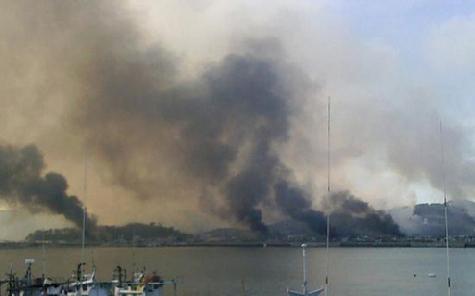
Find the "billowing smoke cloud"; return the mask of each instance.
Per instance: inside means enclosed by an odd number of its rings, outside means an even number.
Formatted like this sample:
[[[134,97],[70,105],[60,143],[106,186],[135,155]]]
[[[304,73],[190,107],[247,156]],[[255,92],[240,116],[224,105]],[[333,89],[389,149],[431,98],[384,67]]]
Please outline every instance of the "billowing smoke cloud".
[[[68,185],[66,179],[60,174],[53,172],[49,172],[43,175],[45,166],[42,155],[35,145],[30,145],[18,148],[11,146],[2,145],[0,148],[0,198],[12,204],[18,204],[25,207],[33,212],[40,211],[47,211],[55,214],[59,214],[77,226],[81,228],[83,216],[82,204],[76,196],[69,195],[66,193]],[[90,218],[87,224],[91,227],[95,225],[95,220]]]
[[[401,235],[398,225],[393,220],[389,214],[383,211],[374,209],[365,202],[357,198],[345,190],[331,194],[325,201],[325,206],[328,213],[331,213],[331,236],[342,236],[362,234],[381,235]],[[314,233],[325,234],[326,230],[326,215],[324,212],[312,209],[311,197],[299,188],[290,186],[286,182],[282,182],[276,185],[276,200],[281,209],[292,218],[298,221],[304,222]]]
[[[276,202],[283,212],[293,219],[304,223],[315,233],[320,234],[324,234],[326,230],[326,220],[325,215],[323,212],[312,209],[312,204],[311,199],[306,192],[297,187],[289,186],[287,182],[283,181],[275,185],[276,198]]]
[[[120,184],[128,187],[134,171],[126,164],[136,165],[133,160],[136,156],[136,141],[124,141],[124,134],[112,132],[110,128],[121,130],[128,134],[144,133],[140,145],[147,147],[145,157],[154,165],[158,165],[155,159],[161,142],[176,149],[171,154],[175,161],[175,168],[184,176],[199,184],[203,190],[212,187],[216,189],[224,202],[217,210],[227,212],[236,220],[247,225],[253,230],[265,232],[260,206],[273,195],[271,191],[280,169],[285,169],[275,151],[275,146],[286,139],[289,128],[290,104],[295,98],[292,90],[296,87],[282,74],[296,71],[272,59],[251,54],[231,54],[213,66],[195,81],[183,83],[170,81],[164,89],[158,88],[155,78],[170,70],[160,67],[163,62],[152,64],[148,57],[133,58],[135,70],[127,65],[133,57],[121,52],[121,57],[99,61],[94,69],[98,72],[88,73],[95,95],[91,94],[86,102],[86,125],[81,127],[87,129],[92,145],[112,167],[115,174],[119,174],[125,182]],[[140,197],[148,199],[153,188],[141,187],[130,187]],[[108,71],[109,78],[99,80],[98,76],[103,71]],[[163,137],[163,133],[174,130],[174,138]],[[141,73],[139,81],[135,76],[137,72]],[[162,54],[157,50],[156,57]],[[125,64],[118,68],[117,63]]]
[[[357,198],[347,191],[333,193],[328,200],[330,209],[332,209],[331,222],[334,226],[338,235],[363,234],[374,234],[378,235],[382,234],[393,235],[401,235],[398,225],[395,223],[390,214],[380,210],[376,210],[363,201]]]
[[[161,44],[146,45],[134,22],[116,12],[123,10],[115,3],[106,1],[92,4],[50,2],[35,9],[34,19],[41,19],[39,23],[33,22],[36,36],[33,45],[38,62],[48,67],[53,64],[62,73],[66,73],[66,85],[73,89],[71,99],[75,103],[69,115],[71,126],[75,133],[84,135],[88,152],[109,167],[113,182],[149,202],[173,198],[178,187],[192,187],[191,196],[181,196],[183,202],[199,198],[205,210],[245,225],[255,231],[266,232],[262,210],[276,206],[278,210],[294,219],[306,222],[316,232],[321,233],[324,227],[322,213],[312,209],[307,193],[296,185],[288,185],[292,172],[280,158],[279,147],[288,140],[292,119],[300,108],[299,99],[314,95],[315,87],[303,73],[290,63],[278,40],[271,38],[247,39],[239,41],[229,54],[208,64],[205,69],[186,79],[181,75],[178,58]],[[77,223],[81,206],[76,198],[65,195],[66,185],[64,179],[56,175],[40,177],[41,167],[36,172],[40,184],[58,182],[60,195],[56,191],[49,197],[40,186],[44,202],[33,199],[34,194],[18,194],[28,197],[26,204],[49,205],[47,197],[71,201],[71,205],[65,206],[61,203],[52,203],[51,209],[66,216]],[[26,8],[27,2],[10,6],[18,12]],[[58,56],[62,57],[60,66],[55,62]],[[162,197],[163,187],[168,188]],[[166,184],[170,179],[176,184]],[[55,39],[50,43],[44,41],[49,39]]]
[[[308,170],[312,180],[325,167],[319,157],[323,145],[314,125],[300,119],[302,109],[307,108],[316,119],[320,113],[320,95],[308,77],[298,70],[285,47],[285,36],[280,38],[245,38],[233,40],[226,54],[218,56],[186,73],[182,72],[180,53],[176,53],[164,43],[151,43],[140,30],[128,11],[114,1],[86,2],[46,2],[16,1],[3,4],[1,27],[7,41],[0,51],[8,59],[0,59],[0,65],[14,74],[1,87],[2,93],[38,97],[40,102],[51,100],[53,106],[62,105],[68,112],[61,118],[62,133],[79,137],[93,158],[108,169],[111,181],[144,201],[148,208],[161,207],[161,203],[172,200],[178,204],[198,203],[207,211],[229,220],[241,223],[257,231],[266,232],[263,214],[274,209],[297,220],[304,221],[320,234],[323,228],[324,214],[313,208],[309,191],[294,180],[293,174]],[[324,65],[311,71],[318,79],[328,71],[334,74],[323,78],[339,99],[346,97],[346,101],[341,101],[340,132],[335,135],[335,175],[351,160],[383,162],[388,170],[412,181],[429,180],[436,188],[441,185],[438,142],[427,135],[437,134],[437,125],[423,121],[432,110],[419,112],[431,105],[423,98],[415,103],[410,98],[406,101],[383,99],[392,89],[383,87],[384,91],[378,92],[380,79],[387,76],[377,71],[374,55],[349,42],[329,54],[318,50],[328,42],[315,45],[313,36],[296,40],[309,45],[311,57],[317,57],[306,65]],[[335,226],[368,229],[372,232],[398,233],[396,229],[385,214],[347,196],[344,202],[335,197]],[[311,149],[299,148],[301,163],[284,161],[281,152],[296,129],[310,138]],[[460,169],[456,175],[465,184],[448,188],[452,192],[464,192],[473,182],[472,173],[462,175]],[[457,153],[466,143],[461,135],[449,128],[446,134]],[[466,155],[451,161],[449,154],[447,163],[466,164]],[[333,61],[334,54],[344,55],[340,65]],[[307,104],[310,96],[318,103]],[[366,79],[373,84],[357,84]],[[350,63],[356,54],[358,63]],[[39,113],[34,107],[30,107],[35,115]],[[437,147],[428,152],[424,147]],[[299,141],[288,146],[298,147]],[[301,132],[307,126],[311,132]],[[460,166],[472,172],[468,165]],[[356,70],[348,72],[349,65]],[[407,105],[413,106],[407,113]]]
[[[110,164],[121,185],[133,190],[139,197],[150,198],[154,188],[143,184],[154,184],[153,180],[139,183],[137,188],[128,180],[135,179],[133,167],[136,166],[137,142],[144,149],[142,156],[153,166],[160,165],[157,159],[161,143],[174,148],[170,155],[175,161],[175,169],[195,183],[205,192],[217,191],[213,197],[201,203],[206,207],[210,207],[220,215],[234,220],[247,226],[252,230],[264,233],[268,230],[262,218],[262,209],[275,203],[280,211],[294,219],[305,222],[317,233],[321,233],[325,227],[322,213],[311,208],[310,199],[302,188],[295,185],[289,186],[290,169],[280,160],[277,148],[280,143],[287,141],[291,118],[298,102],[297,93],[305,94],[309,88],[308,79],[300,72],[285,62],[285,57],[275,40],[249,41],[249,47],[260,49],[226,56],[194,80],[185,82],[173,80],[173,62],[161,48],[151,48],[146,54],[117,48],[111,49],[104,44],[104,56],[100,56],[86,73],[91,92],[86,95],[81,110],[87,110],[81,117],[80,126],[88,131],[92,147]],[[358,208],[350,208],[358,201],[350,195],[344,203],[338,194],[335,199],[341,228],[357,226],[357,230],[341,230],[343,232],[399,233],[390,217],[369,207],[361,201]],[[124,135],[142,135],[137,141],[124,141]],[[272,49],[273,53],[271,57],[260,54],[262,48]],[[302,79],[298,82],[289,78],[290,73]],[[173,137],[162,136],[173,129]],[[211,207],[212,202],[222,202],[218,207]],[[358,223],[344,225],[344,219]],[[155,179],[152,168],[148,175]]]

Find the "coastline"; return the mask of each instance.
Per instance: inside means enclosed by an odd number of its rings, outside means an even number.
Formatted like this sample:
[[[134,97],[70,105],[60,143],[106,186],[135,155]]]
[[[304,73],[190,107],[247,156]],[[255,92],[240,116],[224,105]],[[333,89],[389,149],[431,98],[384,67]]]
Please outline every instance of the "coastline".
[[[300,247],[301,243],[273,242],[197,242],[195,243],[183,243],[141,244],[135,245],[119,243],[88,244],[87,248],[159,248],[163,247],[172,248],[195,247],[210,247],[208,248],[219,247],[248,248],[291,248]],[[334,242],[330,243],[330,248],[445,248],[445,242],[429,242],[405,241],[403,242]],[[4,250],[15,249],[38,248],[45,246],[49,248],[81,248],[81,243],[65,243],[19,242],[1,242],[0,249]],[[469,243],[456,241],[450,243],[450,248],[475,248],[475,243]],[[324,248],[325,244],[321,242],[314,243],[311,242],[307,243],[309,248]]]

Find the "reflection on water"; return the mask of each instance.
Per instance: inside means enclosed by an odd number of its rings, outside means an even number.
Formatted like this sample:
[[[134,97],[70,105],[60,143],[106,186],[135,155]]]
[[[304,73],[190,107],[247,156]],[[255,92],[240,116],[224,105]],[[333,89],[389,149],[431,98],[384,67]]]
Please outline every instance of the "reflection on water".
[[[150,271],[156,271],[165,278],[178,278],[178,295],[201,295],[205,296],[242,295],[243,283],[246,289],[246,295],[260,295],[264,296],[285,295],[287,286],[297,289],[301,289],[301,250],[297,248],[228,248],[183,247],[179,248],[90,248],[86,250],[89,269],[94,261],[100,280],[109,280],[116,265],[122,265],[130,272],[135,268],[145,267]],[[376,296],[386,295],[390,296],[411,295],[429,296],[446,295],[445,260],[445,249],[401,249],[338,248],[330,250],[330,295],[347,296]],[[40,275],[44,267],[46,274],[61,278],[69,278],[80,257],[80,248],[56,248],[46,249],[44,257],[42,249],[37,249],[0,250],[0,272],[4,274],[9,271],[11,265],[19,275],[24,271],[24,258],[35,258],[34,273]],[[472,295],[475,290],[475,249],[452,249],[453,294],[459,296]],[[313,288],[322,283],[325,260],[323,249],[308,249],[309,286]],[[436,278],[429,278],[427,273],[436,273]]]

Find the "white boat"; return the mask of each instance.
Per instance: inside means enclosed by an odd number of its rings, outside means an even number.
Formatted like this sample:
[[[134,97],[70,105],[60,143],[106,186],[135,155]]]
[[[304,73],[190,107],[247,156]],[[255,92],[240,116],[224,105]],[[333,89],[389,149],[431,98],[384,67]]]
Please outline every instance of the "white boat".
[[[135,272],[131,281],[124,281],[126,274],[120,266],[118,266],[115,271],[116,275],[113,280],[113,296],[134,296],[138,295],[143,296],[161,296],[163,286],[168,285],[173,285],[174,291],[175,296],[176,294],[176,280],[165,281],[159,276],[154,272],[147,275],[145,271]]]
[[[73,282],[68,283],[63,286],[63,290],[65,295],[70,296],[110,296],[111,285],[112,286],[110,282],[101,282],[97,281],[96,276],[96,271],[94,266],[91,274],[85,274],[83,268],[85,265],[85,263],[80,263],[77,267],[75,274],[73,274]]]
[[[163,287],[166,285],[173,285],[174,291],[174,295],[176,295],[176,280],[171,280],[167,281],[163,280],[155,273],[146,274],[144,271],[134,273],[132,280],[128,281],[125,280],[126,275],[113,278],[111,282],[101,282],[96,279],[96,274],[95,267],[90,274],[84,274],[84,263],[78,264],[76,271],[73,274],[73,278],[66,282],[57,282],[51,279],[43,277],[37,278],[33,278],[31,269],[34,259],[26,259],[27,269],[23,277],[17,277],[13,271],[9,272],[7,280],[0,281],[0,285],[7,285],[6,291],[8,296],[127,296],[163,296]]]

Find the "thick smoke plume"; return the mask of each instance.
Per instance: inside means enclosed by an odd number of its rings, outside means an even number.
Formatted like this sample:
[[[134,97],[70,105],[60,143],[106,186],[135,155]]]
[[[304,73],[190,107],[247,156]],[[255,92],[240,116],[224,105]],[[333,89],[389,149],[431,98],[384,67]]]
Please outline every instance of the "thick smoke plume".
[[[323,212],[312,209],[312,205],[311,198],[301,188],[290,186],[284,180],[275,186],[276,198],[276,202],[283,212],[293,219],[304,223],[315,233],[320,234],[324,234],[326,230],[326,220],[325,215]]]
[[[253,230],[266,232],[260,208],[265,200],[271,199],[271,190],[282,164],[275,152],[275,145],[286,139],[289,128],[290,102],[293,98],[292,87],[281,73],[292,72],[292,68],[284,67],[273,60],[245,54],[228,56],[219,63],[213,66],[196,81],[168,86],[164,89],[156,88],[160,81],[154,80],[165,70],[158,65],[150,65],[150,59],[144,58],[139,65],[136,57],[134,62],[143,79],[138,81],[134,78],[136,71],[131,72],[127,64],[131,57],[125,55],[120,61],[126,65],[119,67],[115,66],[117,61],[96,65],[102,69],[111,71],[110,78],[91,83],[97,94],[87,101],[86,109],[92,111],[87,113],[87,128],[94,148],[113,166],[113,171],[125,179],[124,187],[129,185],[127,181],[133,172],[126,164],[134,164],[136,141],[123,141],[124,134],[113,133],[109,128],[119,129],[131,134],[142,133],[141,145],[146,147],[152,165],[161,141],[175,148],[172,155],[176,161],[176,168],[181,174],[199,184],[203,190],[209,187],[216,188],[225,202],[217,211],[227,211],[234,219],[247,225]],[[140,187],[129,187],[143,198],[149,198],[153,188]],[[171,130],[176,134],[173,138],[156,137]],[[90,73],[90,78],[98,74]]]
[[[81,227],[83,218],[82,204],[76,196],[69,195],[66,193],[68,185],[66,179],[60,174],[53,172],[49,172],[43,175],[45,165],[41,153],[34,145],[30,145],[20,148],[4,145],[0,147],[0,198],[10,203],[23,205],[32,212],[41,211],[45,211],[62,215],[69,221],[75,224],[76,226]],[[95,220],[90,218],[87,224],[91,227],[95,225]]]
[[[390,215],[384,211],[376,210],[371,207],[365,202],[357,198],[346,191],[332,193],[325,201],[326,203],[327,213],[331,213],[331,236],[342,236],[363,234],[380,235],[401,235],[399,228]],[[287,183],[283,182],[276,185],[276,200],[285,213],[295,220],[305,223],[314,233],[321,234],[325,234],[326,230],[326,215],[324,212],[312,209],[311,197],[299,188],[290,186]]]
[[[335,227],[337,235],[366,234],[374,234],[378,235],[382,234],[393,235],[401,235],[398,225],[395,223],[390,214],[380,210],[376,210],[363,201],[354,196],[350,193],[346,191],[333,193],[327,201],[332,212],[331,217],[331,223]]]
[[[280,159],[276,149],[278,145],[287,140],[291,118],[297,102],[297,88],[302,94],[309,85],[289,79],[290,72],[304,79],[306,77],[285,62],[285,55],[278,59],[260,55],[252,51],[241,54],[230,54],[212,66],[194,81],[181,82],[170,80],[171,76],[163,73],[173,72],[172,61],[157,47],[151,60],[149,55],[135,56],[121,50],[107,51],[108,56],[98,60],[87,76],[92,91],[82,110],[88,110],[83,120],[93,146],[112,167],[114,173],[119,175],[123,186],[130,186],[134,168],[126,165],[135,165],[136,145],[139,141],[151,164],[160,165],[154,160],[162,142],[174,148],[175,169],[200,186],[204,192],[218,191],[215,196],[201,203],[206,207],[211,207],[210,203],[222,201],[219,207],[213,208],[219,215],[229,217],[255,231],[266,233],[267,229],[262,216],[262,209],[267,205],[275,203],[280,211],[292,218],[306,223],[317,233],[322,233],[326,226],[321,212],[312,209],[310,199],[302,188],[295,185],[288,185],[291,172]],[[350,196],[343,202],[341,195],[336,195],[338,228],[358,228],[340,232],[399,233],[389,215],[374,210]],[[154,184],[152,179],[137,187],[128,187],[144,198],[151,198],[152,189],[143,184]],[[273,49],[279,53],[279,45],[264,39],[252,45]],[[141,138],[136,141],[124,141],[124,133],[114,133],[118,129],[129,135],[141,134]],[[161,135],[172,129],[174,138],[166,138]],[[107,72],[109,76],[100,78],[102,72]]]
[[[314,84],[288,58],[279,41],[273,38],[245,39],[238,41],[227,54],[218,57],[190,75],[181,74],[180,60],[166,45],[147,42],[127,12],[114,1],[88,2],[66,2],[52,1],[44,3],[20,1],[6,5],[8,12],[2,20],[10,29],[6,44],[20,50],[6,50],[5,56],[12,56],[7,63],[12,68],[33,72],[29,77],[39,85],[39,95],[70,100],[67,127],[69,133],[82,137],[91,155],[109,169],[112,181],[154,207],[166,200],[174,200],[183,204],[197,201],[207,211],[265,234],[267,229],[262,216],[265,210],[276,210],[294,219],[305,222],[318,234],[325,228],[323,212],[313,210],[310,195],[294,181],[292,171],[281,158],[280,149],[288,140],[292,128],[291,123],[301,109],[301,99],[316,95]],[[354,200],[350,198],[347,202],[339,204],[341,221],[355,221],[358,229],[369,229],[373,232],[396,232],[385,215],[369,208],[355,210],[350,205]],[[37,171],[39,183],[57,182],[61,184],[58,196],[81,209],[77,199],[65,195],[66,185],[63,177],[40,176],[42,165]],[[48,79],[28,68],[34,55],[35,69],[46,69]],[[32,198],[23,203],[46,205],[50,198],[42,191],[45,202]],[[52,211],[71,211],[60,203],[51,207]],[[77,212],[64,214],[77,222]],[[351,225],[341,222],[342,227]]]

